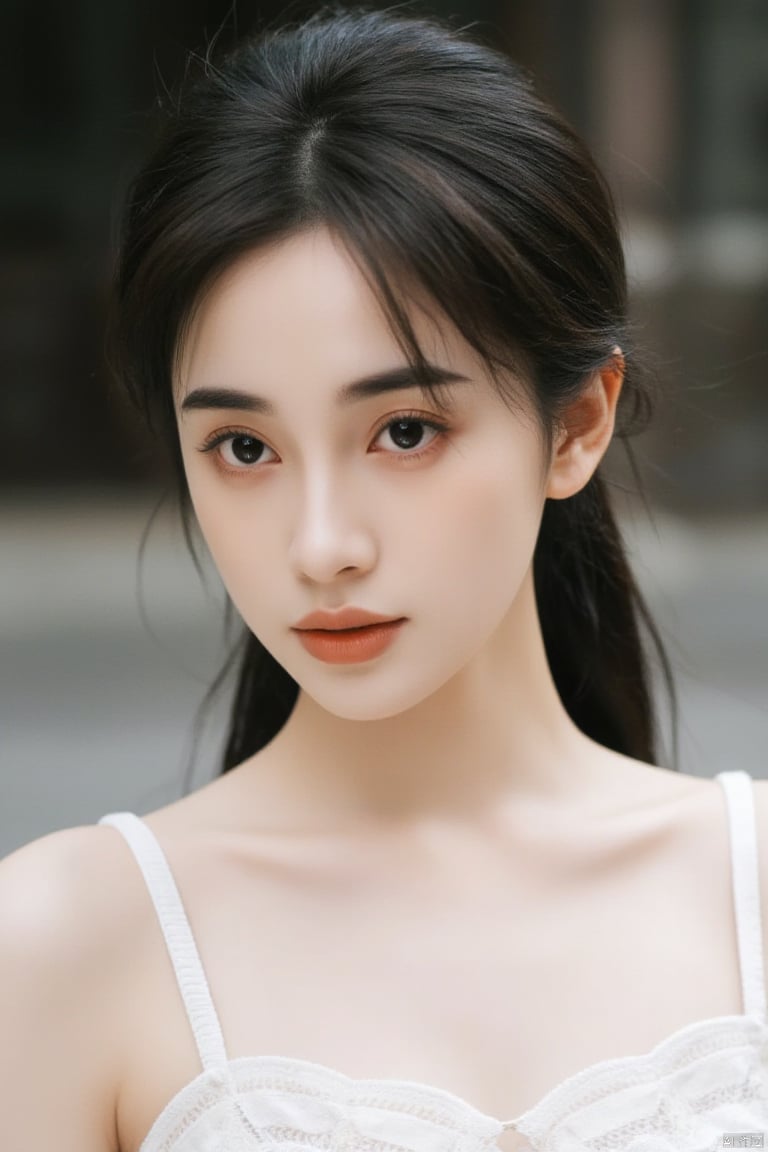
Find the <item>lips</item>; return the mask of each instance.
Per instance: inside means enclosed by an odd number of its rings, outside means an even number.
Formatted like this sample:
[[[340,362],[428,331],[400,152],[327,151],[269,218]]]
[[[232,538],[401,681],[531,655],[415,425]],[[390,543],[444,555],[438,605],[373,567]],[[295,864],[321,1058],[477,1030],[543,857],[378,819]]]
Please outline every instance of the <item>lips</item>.
[[[327,664],[335,665],[364,663],[379,657],[393,644],[406,622],[404,618],[349,628],[296,629],[298,641],[313,657]]]
[[[373,625],[390,623],[404,618],[387,616],[368,611],[364,609],[351,606],[347,606],[335,611],[319,610],[314,611],[305,616],[294,626],[294,630],[307,631],[338,631],[365,628]]]

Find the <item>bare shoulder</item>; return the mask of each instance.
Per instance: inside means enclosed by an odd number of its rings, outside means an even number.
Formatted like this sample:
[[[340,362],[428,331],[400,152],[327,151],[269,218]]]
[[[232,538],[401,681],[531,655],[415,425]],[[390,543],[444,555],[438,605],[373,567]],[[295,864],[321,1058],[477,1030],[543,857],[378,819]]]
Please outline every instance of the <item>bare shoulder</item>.
[[[0,861],[0,987],[7,973],[17,990],[27,990],[31,1000],[39,990],[46,990],[46,1011],[66,1013],[69,1005],[78,1000],[78,1012],[103,1012],[104,1004],[99,1002],[99,994],[106,991],[131,953],[146,917],[146,897],[142,901],[141,879],[117,831],[105,826],[81,826],[57,831],[29,843]],[[52,990],[59,988],[68,992],[61,1000],[54,1000]]]
[[[142,877],[120,834],[112,827],[95,825],[63,829],[31,842],[0,861],[0,965],[16,969],[20,979],[32,989],[35,983],[66,987],[68,1003],[81,991],[81,1010],[104,1010],[98,1003],[98,992],[107,992],[124,969],[152,923]]]
[[[768,966],[768,780],[754,780],[755,809],[760,897],[763,938],[763,954]]]
[[[132,895],[138,908],[137,893],[126,851],[115,831],[105,826],[94,825],[69,828],[46,835],[22,847],[0,861],[0,936],[5,948],[25,949],[31,962],[37,954],[41,963],[50,962],[50,957],[44,945],[58,944],[56,954],[60,962],[84,960],[93,948],[103,953],[113,942],[113,934],[119,934],[129,923]]]
[[[768,844],[764,842],[768,836],[768,780],[764,779],[753,780],[756,812],[756,819],[758,835],[758,847],[766,849],[762,859],[768,861]]]
[[[693,840],[710,841],[714,838],[730,851],[730,840],[727,802],[722,785],[714,776],[695,776],[680,772],[669,772],[668,789],[669,800],[681,814],[680,829]],[[768,780],[753,780],[753,789],[755,816],[759,841],[762,826],[766,828],[766,833],[761,837],[764,842],[768,835]],[[768,858],[768,843],[763,843],[766,853],[760,852],[761,858]]]
[[[721,846],[720,852],[708,852],[709,860],[727,876],[728,901],[730,906],[732,885],[731,844],[730,832],[726,825],[725,797],[720,783],[713,778],[701,779],[696,778],[691,788],[692,803],[691,808],[692,819],[689,828],[692,839],[704,832],[700,842],[707,846],[716,843]],[[768,780],[752,778],[755,818],[758,883],[762,928],[763,954],[768,963]],[[707,888],[706,877],[702,874],[703,887]],[[707,865],[702,860],[702,873]]]
[[[143,919],[140,890],[131,874],[130,862],[115,830],[101,825],[65,829],[43,837],[15,851],[0,862],[0,1078],[8,1093],[0,1118],[0,1147],[55,1146],[62,1151],[105,1152],[116,1149],[115,1104],[122,1057],[120,1015],[129,983],[127,969],[138,945]]]

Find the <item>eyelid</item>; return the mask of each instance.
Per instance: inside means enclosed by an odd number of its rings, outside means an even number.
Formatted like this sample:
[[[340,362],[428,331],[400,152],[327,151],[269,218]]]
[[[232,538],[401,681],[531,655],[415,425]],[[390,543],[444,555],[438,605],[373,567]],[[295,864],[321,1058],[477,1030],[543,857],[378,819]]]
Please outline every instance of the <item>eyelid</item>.
[[[267,447],[271,447],[262,437],[256,434],[250,429],[229,426],[209,434],[197,447],[197,450],[204,453],[212,451],[225,441],[241,437],[248,438],[263,443]]]
[[[428,453],[441,438],[450,431],[449,425],[440,417],[435,414],[412,410],[408,410],[389,414],[380,421],[372,433],[372,440],[376,440],[383,430],[394,424],[411,421],[423,424],[438,433],[426,448],[399,452],[391,451],[384,454],[405,460],[414,460]],[[211,433],[197,446],[197,450],[202,453],[212,452],[224,443],[242,437],[254,440],[262,444],[271,451],[276,451],[260,436],[255,434],[253,430],[235,426],[229,426]],[[256,470],[258,465],[271,462],[258,461],[252,465],[244,464],[238,467],[218,463],[220,470],[231,473],[244,473]]]
[[[440,418],[431,413],[426,413],[413,410],[387,415],[376,427],[373,434],[373,439],[377,438],[380,432],[392,424],[411,421],[421,423],[440,432],[447,432],[449,426]]]

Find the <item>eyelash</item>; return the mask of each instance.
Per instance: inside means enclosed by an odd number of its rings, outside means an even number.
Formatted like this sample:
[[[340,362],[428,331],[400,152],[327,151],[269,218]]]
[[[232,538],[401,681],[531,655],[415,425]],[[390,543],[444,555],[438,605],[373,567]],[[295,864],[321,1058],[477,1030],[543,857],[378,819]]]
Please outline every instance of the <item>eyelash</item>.
[[[374,441],[387,428],[402,422],[412,422],[422,424],[439,434],[424,448],[419,450],[394,452],[388,454],[410,461],[416,460],[432,451],[449,429],[447,425],[432,418],[426,418],[422,413],[406,411],[389,417],[377,427],[373,435]],[[211,434],[197,449],[203,453],[212,452],[224,443],[243,437],[265,444],[248,429],[229,428]],[[255,469],[260,462],[252,465],[243,464],[236,468],[222,463],[216,466],[229,473],[247,472]]]

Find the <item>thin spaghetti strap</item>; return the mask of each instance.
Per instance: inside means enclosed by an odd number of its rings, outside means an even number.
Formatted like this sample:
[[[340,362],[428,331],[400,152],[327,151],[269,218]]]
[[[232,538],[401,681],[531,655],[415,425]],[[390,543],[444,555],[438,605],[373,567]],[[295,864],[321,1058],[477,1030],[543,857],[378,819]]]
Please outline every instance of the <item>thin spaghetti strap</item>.
[[[732,869],[732,880],[744,1014],[766,1017],[766,993],[762,935],[756,817],[753,780],[747,772],[741,769],[721,772],[715,776],[725,792],[729,821]]]
[[[155,908],[175,973],[178,985],[204,1070],[225,1068],[227,1064],[227,1055],[220,1024],[212,999],[207,980],[177,886],[164,853],[152,830],[141,818],[129,811],[104,815],[97,823],[112,825],[122,834],[136,858]]]

